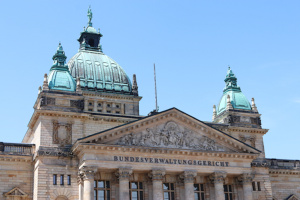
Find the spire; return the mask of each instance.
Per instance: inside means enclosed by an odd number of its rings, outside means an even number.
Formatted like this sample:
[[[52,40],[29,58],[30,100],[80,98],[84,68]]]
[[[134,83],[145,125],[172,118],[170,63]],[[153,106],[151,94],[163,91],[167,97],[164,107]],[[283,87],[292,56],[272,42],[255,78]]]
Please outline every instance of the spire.
[[[229,65],[228,67],[227,74],[225,80],[224,80],[226,84],[225,89],[223,91],[224,93],[229,90],[236,91],[241,91],[240,87],[237,84],[237,79],[231,69]]]
[[[136,79],[136,74],[133,74],[132,90],[134,96],[138,96],[138,87]]]
[[[255,102],[255,100],[253,97],[251,100],[251,107],[254,112],[258,112]]]
[[[230,95],[227,95],[227,101],[226,110],[234,109],[233,108],[233,107],[230,100]]]
[[[77,93],[81,93],[82,92],[80,84],[80,79],[81,78],[77,77],[76,82],[76,91]]]
[[[46,72],[44,75],[43,88],[42,86],[43,92],[45,90],[49,90],[48,83],[48,77]]]
[[[92,22],[91,22],[93,15],[91,10],[91,6],[89,6],[87,14],[89,21],[88,22],[88,26],[91,26],[92,28]]]
[[[67,70],[67,66],[65,64],[67,56],[66,58],[65,53],[63,50],[63,48],[60,42],[59,43],[57,50],[55,54],[52,58],[54,63],[53,64],[53,65],[50,70],[56,69],[59,68],[61,69],[66,68]]]
[[[213,105],[213,114],[212,121],[214,121],[215,120],[217,116],[216,105]]]

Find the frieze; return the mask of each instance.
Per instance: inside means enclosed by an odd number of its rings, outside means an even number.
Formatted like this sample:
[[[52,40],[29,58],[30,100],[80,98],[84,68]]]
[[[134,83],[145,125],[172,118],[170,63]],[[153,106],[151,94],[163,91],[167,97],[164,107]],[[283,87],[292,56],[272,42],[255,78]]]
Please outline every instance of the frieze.
[[[84,109],[84,100],[70,100],[70,105],[71,107],[75,107],[82,110]]]
[[[191,165],[208,166],[227,167],[231,166],[229,162],[214,161],[198,160],[193,160],[175,159],[155,158],[142,157],[138,157],[120,156],[113,156],[113,161],[122,162],[132,162],[149,163],[166,164],[185,165]]]
[[[148,128],[144,131],[139,133],[131,133],[120,138],[117,142],[118,145],[135,146],[163,147],[171,148],[192,149],[212,151],[225,151],[222,146],[217,145],[215,141],[205,136],[197,134],[192,131],[185,128],[179,126],[174,122],[167,122],[161,129],[160,127]]]
[[[41,101],[40,105],[42,106],[51,105],[55,105],[55,98],[45,97],[47,96],[43,96],[41,97]]]
[[[70,148],[65,148],[49,147],[42,147],[38,150],[37,154],[40,156],[53,156],[70,157],[74,157],[73,153],[70,150]]]

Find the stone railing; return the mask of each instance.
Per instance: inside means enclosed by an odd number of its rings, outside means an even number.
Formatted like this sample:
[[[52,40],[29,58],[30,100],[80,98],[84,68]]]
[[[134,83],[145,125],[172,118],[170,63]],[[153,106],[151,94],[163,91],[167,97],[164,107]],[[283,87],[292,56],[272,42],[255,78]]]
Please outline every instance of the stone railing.
[[[300,169],[300,160],[292,160],[276,159],[266,159],[267,162],[270,169]]]
[[[0,142],[0,154],[4,154],[27,155],[32,155],[34,152],[34,144],[30,144],[14,143],[6,143]]]

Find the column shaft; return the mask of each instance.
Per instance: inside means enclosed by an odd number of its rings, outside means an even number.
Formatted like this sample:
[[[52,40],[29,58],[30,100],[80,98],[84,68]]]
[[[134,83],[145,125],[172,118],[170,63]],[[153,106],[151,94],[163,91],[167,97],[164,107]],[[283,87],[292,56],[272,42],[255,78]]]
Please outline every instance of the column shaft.
[[[163,185],[162,187],[163,182],[163,178],[165,174],[165,171],[161,170],[153,170],[150,174],[149,172],[149,177],[152,178],[153,190],[153,200],[163,200]]]
[[[226,172],[216,172],[214,173],[209,177],[212,182],[214,183],[215,193],[215,200],[225,200],[224,188],[223,183],[224,185],[224,180],[226,176]]]
[[[185,200],[194,200],[194,183],[189,182],[185,182],[184,184],[185,190]]]
[[[247,183],[243,183],[244,200],[253,200],[252,187],[251,181],[249,184],[249,182]]]
[[[85,179],[84,182],[84,189],[83,193],[84,197],[83,200],[94,200],[94,179]]]

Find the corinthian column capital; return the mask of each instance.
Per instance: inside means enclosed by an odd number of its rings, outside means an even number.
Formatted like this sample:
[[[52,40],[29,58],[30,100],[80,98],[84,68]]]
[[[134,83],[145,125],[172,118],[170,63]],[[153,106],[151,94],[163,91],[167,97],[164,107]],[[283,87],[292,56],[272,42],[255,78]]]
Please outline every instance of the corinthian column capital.
[[[97,171],[97,168],[93,167],[83,166],[80,170],[79,168],[78,177],[79,181],[78,179],[79,182],[81,180],[79,179],[84,180],[94,179],[95,172]]]
[[[118,180],[129,180],[130,177],[132,173],[132,169],[128,168],[118,168],[120,169],[116,172],[116,176],[120,179]]]
[[[154,169],[156,170],[152,170],[148,175],[152,180],[153,181],[160,180],[160,181],[164,178],[165,174],[165,170],[159,169]]]
[[[238,181],[243,183],[244,184],[248,183],[252,183],[254,176],[254,174],[249,173],[246,173],[242,174],[239,176],[237,178]]]
[[[209,180],[213,183],[221,183],[223,184],[226,177],[226,172],[215,172],[209,176]]]
[[[185,181],[183,182],[185,183],[194,183],[194,180],[197,175],[197,172],[195,171],[184,171],[183,173],[179,175],[179,178]]]

